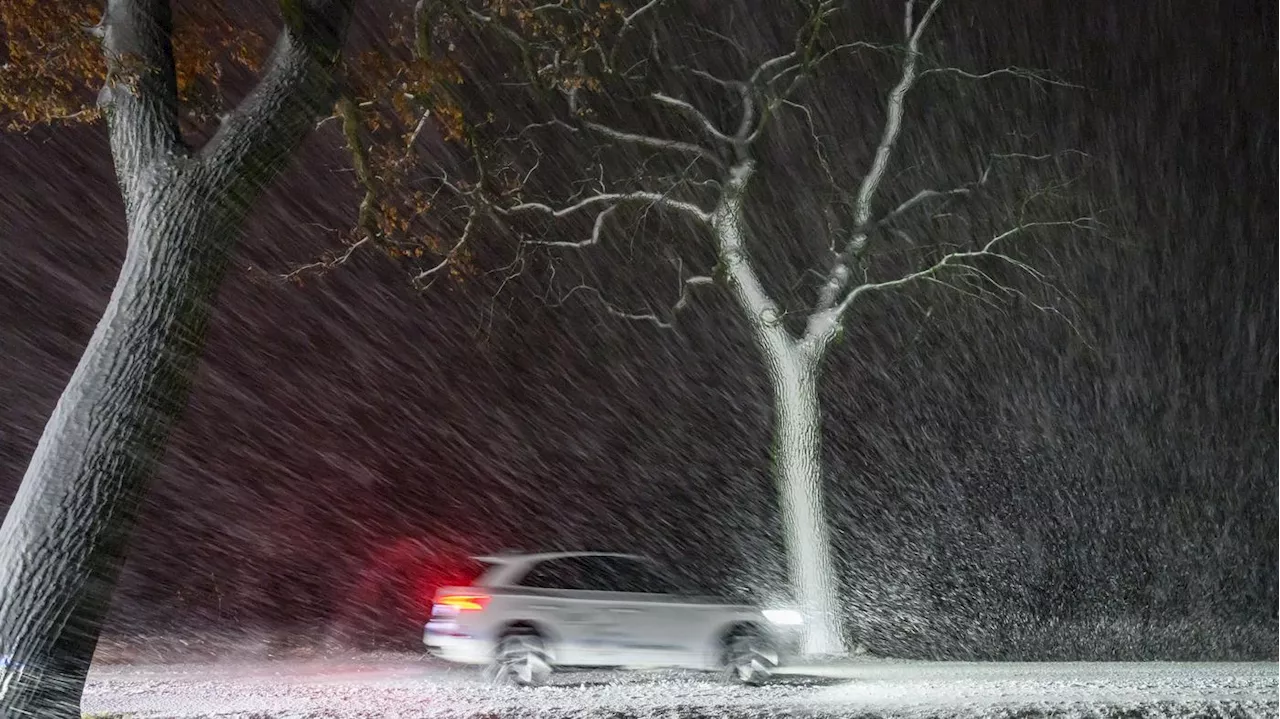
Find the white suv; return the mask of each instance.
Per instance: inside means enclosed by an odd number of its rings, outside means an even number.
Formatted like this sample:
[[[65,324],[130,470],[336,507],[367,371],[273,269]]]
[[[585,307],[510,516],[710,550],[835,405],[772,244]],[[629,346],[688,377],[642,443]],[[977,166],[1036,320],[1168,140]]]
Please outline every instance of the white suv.
[[[652,562],[642,557],[623,554],[575,552],[476,557],[488,566],[470,586],[439,589],[422,639],[430,652],[448,661],[486,666],[491,679],[525,685],[543,684],[555,667],[674,667],[723,671],[737,682],[758,683],[767,679],[785,647],[794,641],[785,628],[800,623],[795,612],[763,612],[751,606],[681,593]]]

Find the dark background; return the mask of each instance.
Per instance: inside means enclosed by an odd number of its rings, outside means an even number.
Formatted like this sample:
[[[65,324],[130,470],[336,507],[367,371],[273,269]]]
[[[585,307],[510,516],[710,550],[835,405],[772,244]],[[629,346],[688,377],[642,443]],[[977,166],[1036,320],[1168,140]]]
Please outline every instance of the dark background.
[[[1015,302],[998,308],[921,294],[880,299],[853,316],[846,342],[832,353],[822,387],[831,516],[853,629],[875,651],[908,656],[1121,658],[1275,657],[1277,608],[1277,268],[1274,9],[1267,3],[992,2],[948,8],[938,48],[964,67],[1049,67],[1089,89],[1047,95],[1013,84],[949,105],[928,101],[905,146],[908,159],[933,132],[982,126],[988,115],[1014,115],[1050,145],[1083,149],[1097,160],[1087,186],[1109,220],[1106,236],[1061,250],[1052,274],[1074,297],[1079,334],[1059,319]],[[112,631],[353,633],[411,645],[430,587],[448,577],[460,554],[510,547],[624,549],[648,552],[706,583],[781,588],[780,536],[769,466],[769,398],[764,373],[737,312],[723,296],[705,296],[671,333],[609,317],[588,301],[550,307],[488,277],[414,293],[395,262],[369,254],[301,289],[263,278],[316,256],[352,218],[354,193],[332,122],[311,138],[295,169],[262,201],[220,298],[196,388],[145,510],[116,602]],[[108,296],[123,252],[122,213],[101,126],[0,134],[0,495],[11,497],[46,419]],[[875,128],[880,111],[871,101],[855,109]]]

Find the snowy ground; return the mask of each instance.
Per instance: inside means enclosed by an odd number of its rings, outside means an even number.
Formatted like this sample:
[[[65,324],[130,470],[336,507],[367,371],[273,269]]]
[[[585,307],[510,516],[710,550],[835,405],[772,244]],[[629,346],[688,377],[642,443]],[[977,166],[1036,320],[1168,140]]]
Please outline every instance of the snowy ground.
[[[559,674],[551,686],[528,690],[488,686],[471,670],[453,669],[421,657],[381,655],[339,659],[146,666],[104,666],[93,670],[83,703],[85,714],[152,718],[353,719],[397,718],[460,719],[610,717],[655,719],[894,716],[1031,718],[1036,717],[1230,717],[1234,719],[1277,717],[1277,665],[1273,663],[1196,664],[1192,663],[951,663],[871,661],[804,667],[761,688],[736,688],[704,675],[676,672],[607,673],[593,672]]]

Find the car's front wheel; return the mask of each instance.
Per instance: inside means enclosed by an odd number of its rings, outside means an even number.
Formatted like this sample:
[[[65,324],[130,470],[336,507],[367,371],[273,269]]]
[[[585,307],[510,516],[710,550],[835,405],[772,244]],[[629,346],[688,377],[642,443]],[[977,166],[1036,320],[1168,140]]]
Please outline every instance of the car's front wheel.
[[[743,628],[730,635],[725,644],[723,663],[726,678],[736,683],[755,686],[767,682],[771,677],[778,662],[778,653],[771,640],[757,629],[751,628]]]
[[[552,668],[548,652],[542,638],[532,631],[519,630],[504,635],[498,644],[493,661],[486,670],[486,674],[491,681],[501,684],[514,684],[520,686],[537,686],[545,683],[551,675]]]

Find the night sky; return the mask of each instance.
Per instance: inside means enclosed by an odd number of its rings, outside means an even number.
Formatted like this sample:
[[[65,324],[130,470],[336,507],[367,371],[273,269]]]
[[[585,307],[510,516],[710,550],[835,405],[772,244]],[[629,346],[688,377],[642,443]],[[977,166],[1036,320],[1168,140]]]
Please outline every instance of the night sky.
[[[1086,88],[1045,92],[1015,83],[934,95],[915,109],[902,158],[924,157],[931,137],[992,139],[1015,129],[1092,157],[1084,183],[1108,230],[1095,237],[1054,246],[1050,269],[1076,325],[1014,301],[995,308],[928,290],[887,296],[862,307],[828,362],[822,387],[828,494],[848,605],[856,630],[877,649],[921,656],[1047,656],[1067,649],[1026,629],[1029,624],[1145,627],[1140,637],[1069,650],[1106,656],[1274,656],[1277,595],[1277,222],[1274,6],[1263,2],[1038,2],[950,3],[934,47],[962,67],[1048,67]],[[356,195],[334,122],[314,134],[291,171],[261,202],[221,293],[195,390],[144,512],[116,604],[118,628],[332,626],[383,584],[402,594],[447,555],[509,547],[639,549],[717,585],[781,583],[779,534],[769,462],[769,389],[744,323],[726,296],[708,293],[669,331],[612,317],[587,300],[549,306],[521,284],[501,287],[499,274],[414,292],[396,261],[369,253],[301,288],[269,279],[329,249],[354,215]],[[0,507],[13,495],[38,436],[110,293],[124,250],[123,216],[102,126],[0,134]],[[849,127],[878,122],[880,85],[849,89]],[[782,216],[806,211],[771,192],[761,199]],[[618,296],[649,297],[655,281],[641,277]],[[864,165],[871,148],[848,142],[851,162]],[[400,596],[400,617],[422,605]],[[771,22],[761,14],[730,29]]]

